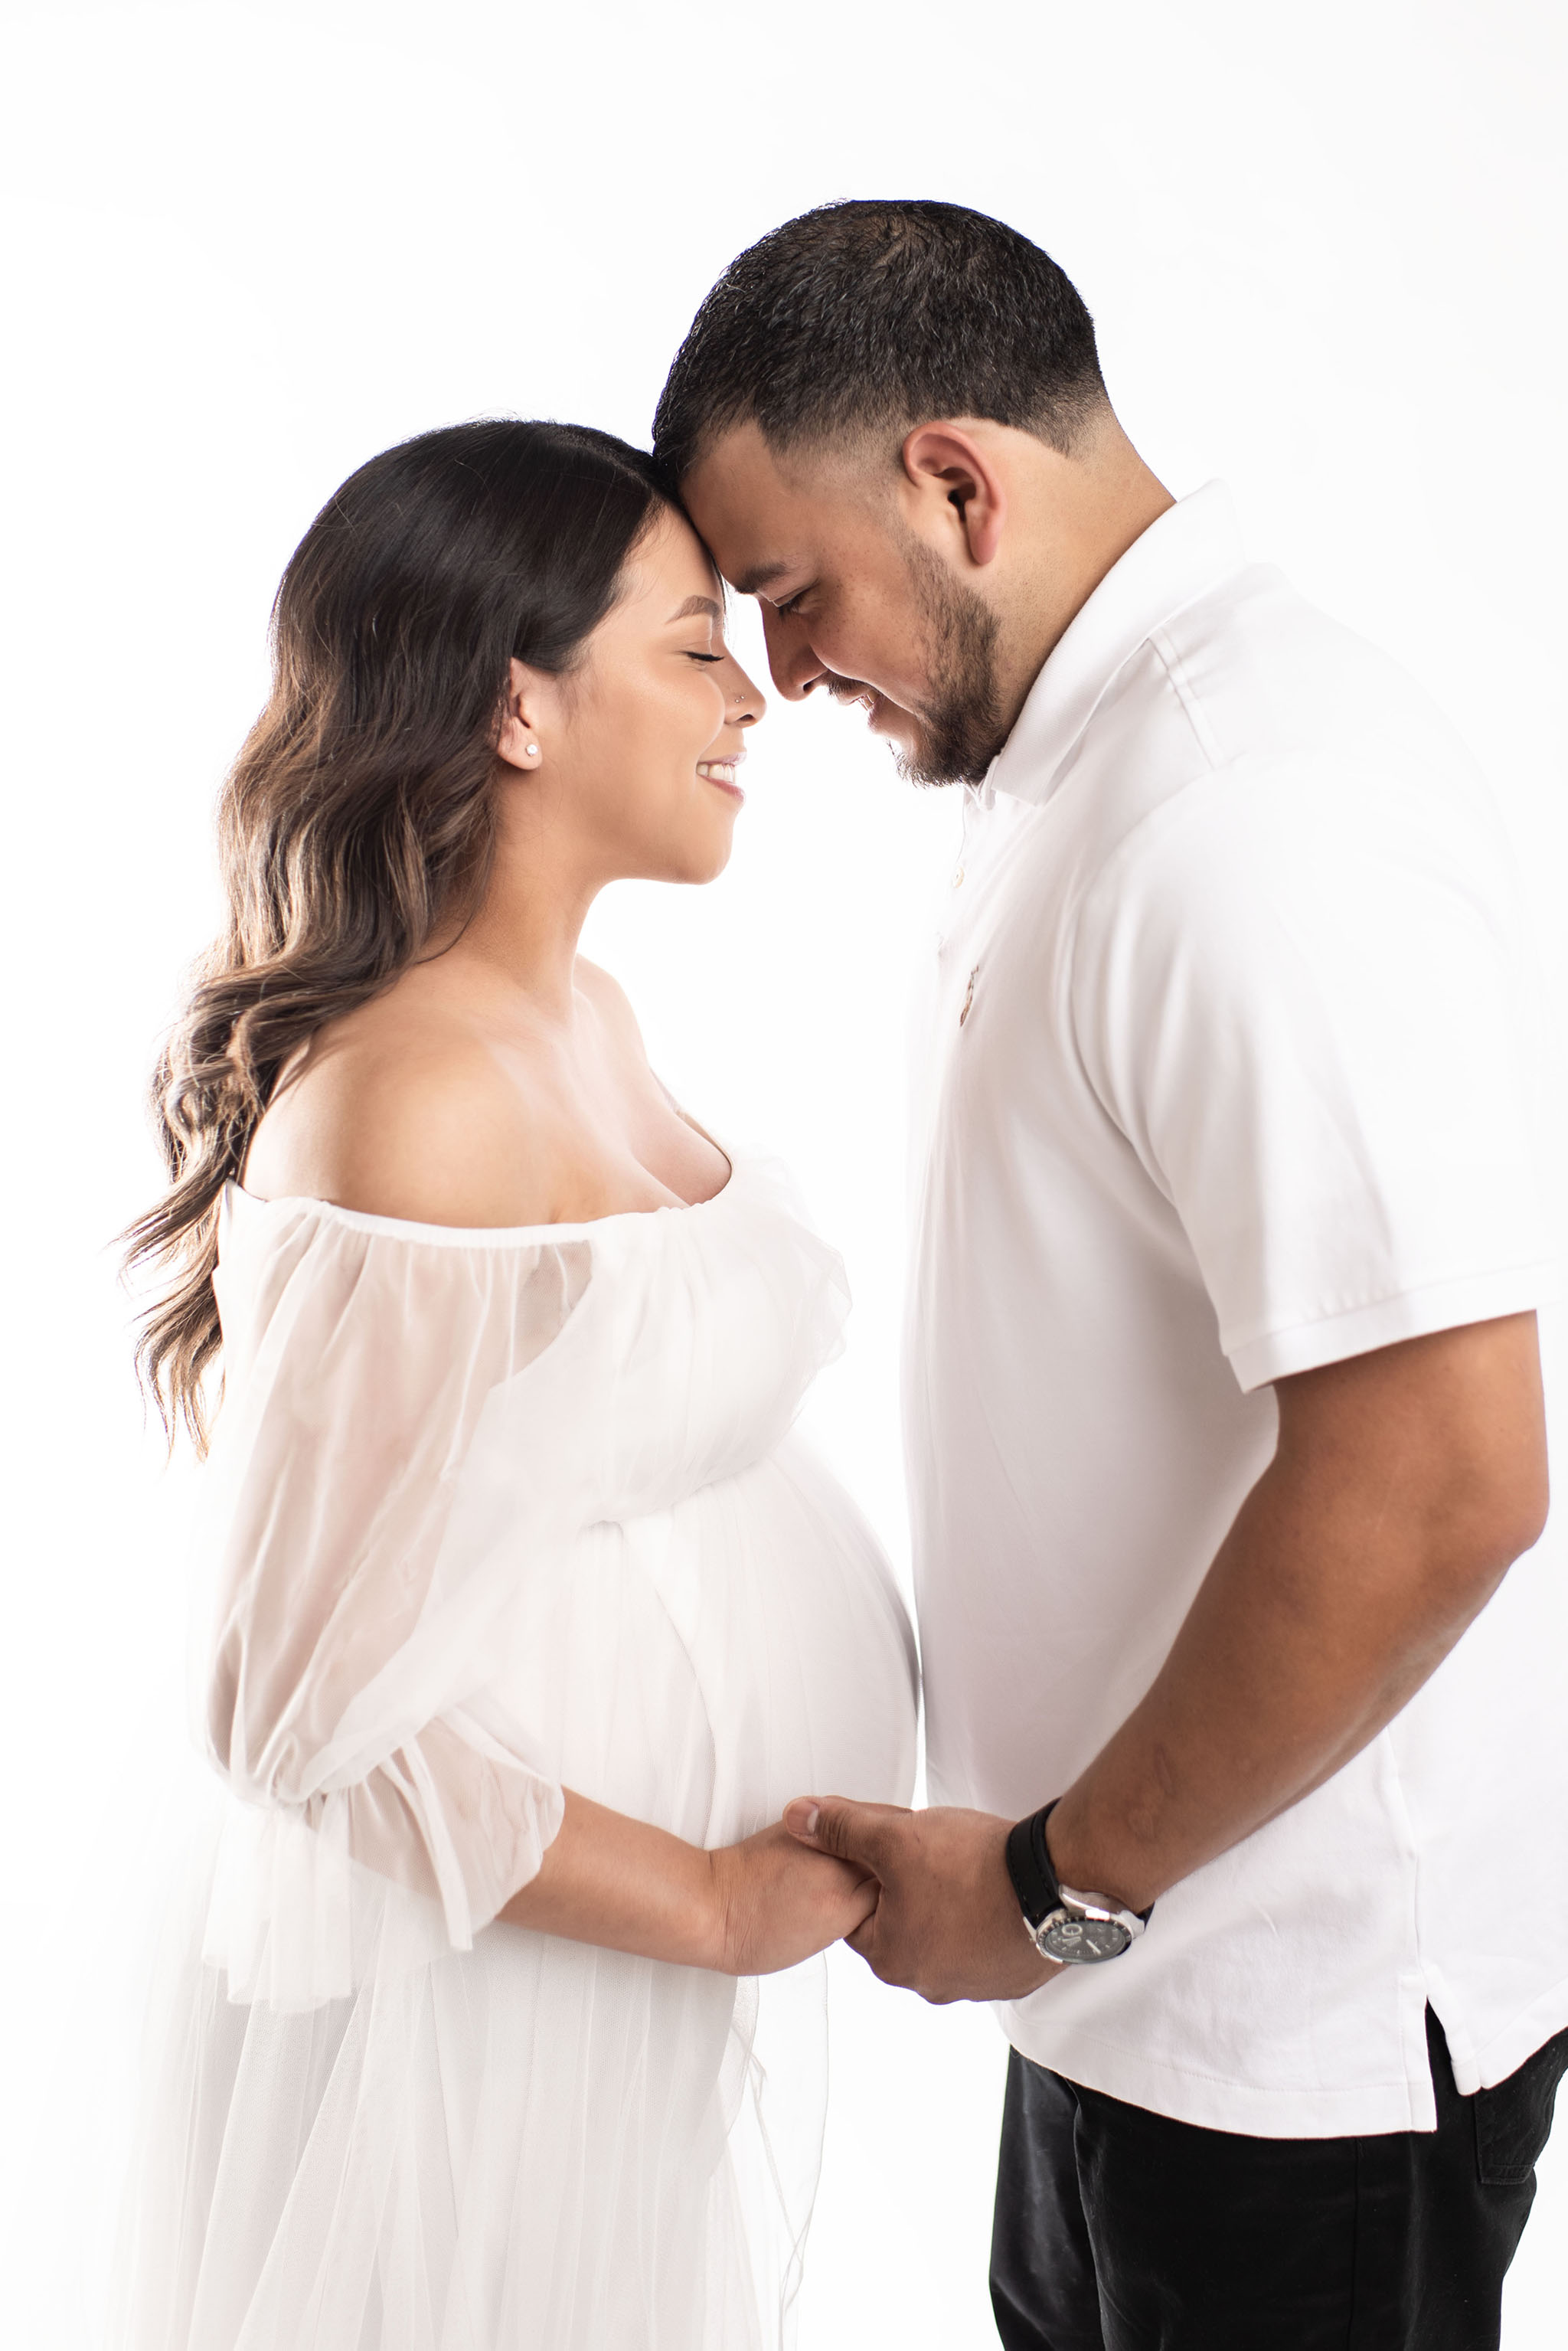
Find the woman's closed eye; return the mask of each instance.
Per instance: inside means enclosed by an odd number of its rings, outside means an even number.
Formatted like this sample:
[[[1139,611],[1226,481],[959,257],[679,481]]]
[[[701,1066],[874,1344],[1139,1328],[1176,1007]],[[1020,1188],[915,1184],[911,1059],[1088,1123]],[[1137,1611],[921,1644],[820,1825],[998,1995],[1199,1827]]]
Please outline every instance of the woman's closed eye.
[[[686,656],[694,661],[706,664],[722,663],[727,656],[724,653],[715,653],[689,651]]]

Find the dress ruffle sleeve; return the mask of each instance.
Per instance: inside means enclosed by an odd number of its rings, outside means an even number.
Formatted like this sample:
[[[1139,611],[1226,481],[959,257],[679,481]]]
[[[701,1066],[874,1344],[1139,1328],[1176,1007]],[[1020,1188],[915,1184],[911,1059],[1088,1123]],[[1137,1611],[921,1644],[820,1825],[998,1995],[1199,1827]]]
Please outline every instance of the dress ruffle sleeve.
[[[390,1933],[416,1959],[463,1949],[535,1873],[561,1820],[562,1792],[543,1761],[514,1731],[504,1740],[472,1710],[516,1580],[517,1546],[565,1533],[573,1489],[557,1457],[538,1479],[485,1436],[501,1410],[517,1426],[517,1384],[532,1380],[549,1396],[548,1357],[589,1287],[590,1245],[401,1228],[302,1201],[265,1204],[231,1194],[224,1217],[218,1279],[228,1394],[208,1470],[199,1545],[210,1581],[204,1736],[237,1806],[207,1928],[208,1955],[227,1970],[231,1997],[302,2007],[341,1993],[362,1973],[368,1940],[384,1959]]]

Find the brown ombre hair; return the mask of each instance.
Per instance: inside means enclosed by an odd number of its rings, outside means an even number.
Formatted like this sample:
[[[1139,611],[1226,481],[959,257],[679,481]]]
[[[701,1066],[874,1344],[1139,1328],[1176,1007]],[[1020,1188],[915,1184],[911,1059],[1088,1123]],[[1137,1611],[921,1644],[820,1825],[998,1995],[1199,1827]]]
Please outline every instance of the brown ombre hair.
[[[142,1323],[135,1360],[172,1437],[181,1419],[204,1451],[204,1380],[222,1347],[214,1278],[223,1188],[240,1176],[252,1135],[289,1060],[314,1031],[381,993],[422,953],[436,926],[478,904],[493,857],[495,744],[512,658],[552,674],[566,674],[614,601],[628,556],[667,502],[651,458],[607,434],[549,422],[483,421],[428,433],[378,455],[350,477],[319,514],[287,565],[272,611],[272,692],[223,788],[217,834],[229,919],[201,965],[153,1077],[152,1100],[170,1189],[128,1232],[128,1269],[154,1265],[173,1278]]]

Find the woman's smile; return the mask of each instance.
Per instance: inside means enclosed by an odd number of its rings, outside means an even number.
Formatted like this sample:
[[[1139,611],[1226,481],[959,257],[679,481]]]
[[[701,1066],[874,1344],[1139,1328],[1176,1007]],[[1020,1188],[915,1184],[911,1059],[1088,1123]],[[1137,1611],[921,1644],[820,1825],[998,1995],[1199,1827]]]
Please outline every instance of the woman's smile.
[[[696,770],[697,774],[743,801],[745,797],[737,779],[737,768],[747,755],[743,752],[737,752],[719,758],[709,758],[698,761]]]

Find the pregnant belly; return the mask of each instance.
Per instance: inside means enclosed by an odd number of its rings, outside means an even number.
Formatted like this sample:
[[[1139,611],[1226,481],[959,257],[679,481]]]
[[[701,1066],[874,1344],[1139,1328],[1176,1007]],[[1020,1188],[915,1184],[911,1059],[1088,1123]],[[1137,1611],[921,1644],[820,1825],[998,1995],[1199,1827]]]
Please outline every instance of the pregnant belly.
[[[913,1637],[879,1545],[847,1495],[796,1438],[758,1464],[654,1516],[591,1529],[522,1598],[484,1709],[545,1769],[579,1792],[702,1844],[727,1843],[766,1824],[793,1794],[828,1792],[906,1803],[914,1782],[916,1687]]]

